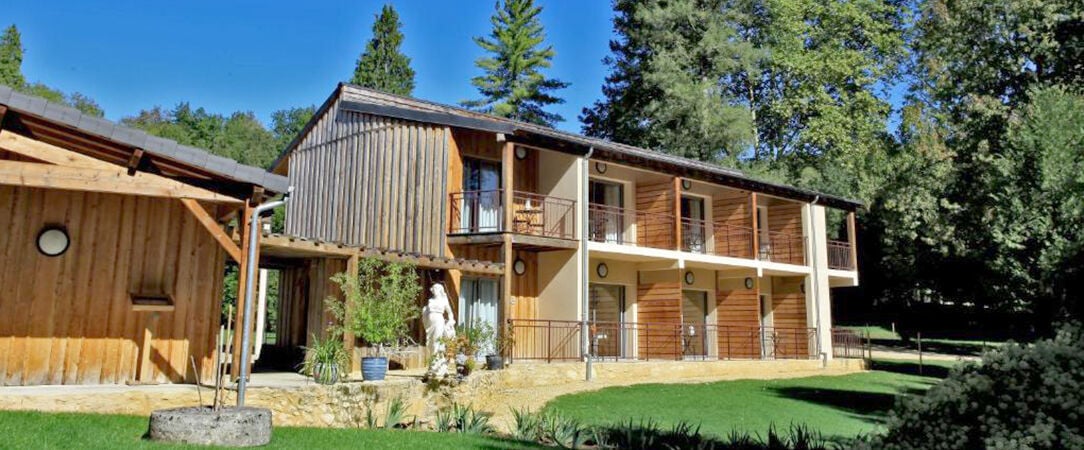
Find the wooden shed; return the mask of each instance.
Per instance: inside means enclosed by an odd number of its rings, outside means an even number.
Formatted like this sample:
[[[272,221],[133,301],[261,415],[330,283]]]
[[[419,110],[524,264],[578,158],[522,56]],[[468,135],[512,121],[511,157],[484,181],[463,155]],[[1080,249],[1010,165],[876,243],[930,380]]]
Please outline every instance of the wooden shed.
[[[214,372],[216,341],[220,325],[223,276],[227,259],[244,260],[244,250],[236,244],[224,226],[259,202],[288,190],[288,179],[97,118],[0,86],[0,225],[0,323],[0,385],[90,384],[210,381]],[[248,234],[242,224],[238,234]]]

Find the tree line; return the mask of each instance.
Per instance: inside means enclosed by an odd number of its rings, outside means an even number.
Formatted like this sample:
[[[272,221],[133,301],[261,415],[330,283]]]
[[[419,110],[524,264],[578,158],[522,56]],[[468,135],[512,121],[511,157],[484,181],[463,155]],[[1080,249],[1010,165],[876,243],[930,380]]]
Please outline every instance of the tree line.
[[[907,322],[907,312],[938,310],[963,312],[950,318],[999,317],[1022,332],[1045,332],[1055,321],[1081,317],[1080,271],[1084,264],[1084,47],[1084,6],[1073,0],[614,0],[613,34],[601,99],[581,110],[584,134],[741,169],[754,176],[854,198],[866,204],[859,212],[860,289],[838,294],[837,318],[863,310],[875,317],[886,312]],[[490,32],[473,40],[487,55],[474,62],[481,73],[470,81],[479,95],[460,104],[475,110],[551,127],[565,119],[548,108],[564,102],[559,92],[570,84],[545,75],[558,54],[546,41],[540,6],[532,0],[501,0],[494,9]],[[312,107],[276,111],[267,130],[248,112],[223,117],[182,103],[170,111],[154,108],[124,119],[125,123],[251,164],[266,166],[312,116]],[[357,62],[351,83],[401,95],[411,95],[416,84],[409,58],[399,50],[404,37],[399,16],[390,4],[378,12],[371,38]],[[13,26],[0,41],[0,83],[28,88],[17,69],[22,50]],[[75,107],[100,109],[83,95],[60,96]],[[840,215],[829,217],[835,234],[842,230]],[[929,322],[928,316],[910,322]]]

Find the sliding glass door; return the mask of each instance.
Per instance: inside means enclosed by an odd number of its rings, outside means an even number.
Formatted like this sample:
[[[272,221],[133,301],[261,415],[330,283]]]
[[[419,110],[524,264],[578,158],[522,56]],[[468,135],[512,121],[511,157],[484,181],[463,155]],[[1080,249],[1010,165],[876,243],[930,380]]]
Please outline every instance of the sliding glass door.
[[[499,284],[496,279],[463,277],[461,281],[459,304],[459,324],[467,328],[473,328],[488,324],[494,331],[498,329],[498,312]],[[481,349],[481,355],[493,353],[495,349],[490,346]]]
[[[495,232],[500,231],[501,223],[501,170],[499,162],[473,158],[464,158],[463,192],[460,221],[460,229],[473,233]]]

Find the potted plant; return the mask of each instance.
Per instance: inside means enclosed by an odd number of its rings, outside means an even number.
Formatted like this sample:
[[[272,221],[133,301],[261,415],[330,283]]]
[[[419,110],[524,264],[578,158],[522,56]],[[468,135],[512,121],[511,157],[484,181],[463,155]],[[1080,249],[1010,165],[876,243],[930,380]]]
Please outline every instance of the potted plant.
[[[413,265],[405,263],[387,263],[374,258],[364,258],[358,262],[358,277],[353,277],[345,273],[337,274],[331,278],[342,288],[344,299],[330,297],[325,301],[330,312],[334,315],[343,331],[351,332],[375,349],[375,355],[363,357],[361,362],[363,379],[377,381],[385,379],[388,363],[387,353],[407,337],[410,323],[419,317],[420,311],[417,300],[422,290],[417,272]]]
[[[304,348],[306,354],[300,368],[302,373],[313,378],[317,383],[328,385],[337,383],[345,369],[349,367],[349,357],[342,340],[341,335],[332,331],[327,339],[321,339],[313,334],[313,345]]]
[[[456,336],[446,343],[446,351],[448,356],[456,362],[457,372],[463,375],[468,375],[473,371],[477,364],[481,348],[485,341],[485,326],[461,326],[456,327]]]
[[[511,326],[506,326],[500,328],[489,334],[489,340],[488,349],[492,350],[492,353],[486,355],[486,366],[487,370],[501,370],[505,367],[504,357],[511,351],[513,343],[512,331]]]

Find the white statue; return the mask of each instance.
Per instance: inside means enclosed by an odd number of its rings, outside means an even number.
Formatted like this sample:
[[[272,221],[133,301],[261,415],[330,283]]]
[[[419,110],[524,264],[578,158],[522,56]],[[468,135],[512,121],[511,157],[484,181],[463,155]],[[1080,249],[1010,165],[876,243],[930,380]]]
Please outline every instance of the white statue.
[[[445,345],[442,338],[451,338],[455,336],[455,321],[453,311],[443,284],[435,283],[430,290],[432,294],[422,312],[423,323],[426,333],[426,345],[432,358],[432,361],[428,371],[429,376],[442,377],[448,374],[448,361],[445,355]],[[448,316],[446,321],[444,316],[446,312]]]

